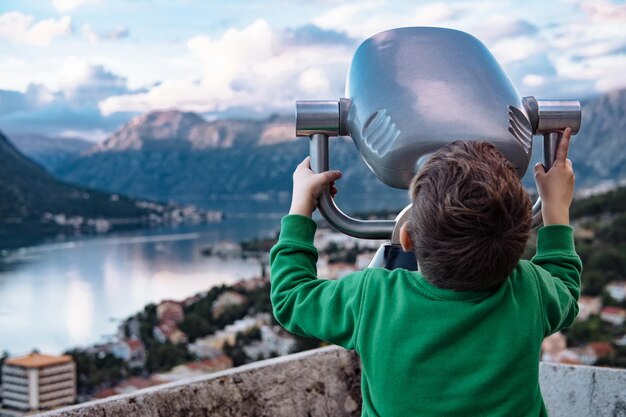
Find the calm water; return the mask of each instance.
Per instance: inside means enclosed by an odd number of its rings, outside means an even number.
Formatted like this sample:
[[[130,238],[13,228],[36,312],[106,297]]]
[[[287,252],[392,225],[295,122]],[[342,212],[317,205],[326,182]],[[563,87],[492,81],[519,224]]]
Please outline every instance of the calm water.
[[[182,299],[213,286],[260,275],[260,265],[256,260],[224,259],[201,256],[203,247],[223,241],[239,242],[246,239],[271,235],[277,231],[281,216],[288,210],[288,201],[271,202],[257,199],[244,204],[240,201],[225,202],[217,208],[227,210],[228,217],[223,223],[144,231],[104,237],[69,239],[47,243],[13,252],[1,260],[0,277],[0,350],[7,350],[12,354],[24,354],[35,348],[48,353],[59,353],[68,348],[105,341],[113,335],[120,320],[142,309],[146,304],[166,299]],[[341,206],[347,210],[366,210],[386,207],[379,198],[375,200],[354,198]]]

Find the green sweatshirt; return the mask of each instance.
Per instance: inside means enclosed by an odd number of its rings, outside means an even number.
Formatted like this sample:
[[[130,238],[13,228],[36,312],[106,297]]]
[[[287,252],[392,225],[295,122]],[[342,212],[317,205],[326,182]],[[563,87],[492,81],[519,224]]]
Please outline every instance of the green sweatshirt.
[[[539,230],[536,256],[530,261],[521,261],[499,290],[487,292],[461,292],[434,287],[418,272],[372,268],[350,274],[336,281],[317,279],[316,263],[318,255],[313,243],[316,224],[309,217],[290,215],[283,218],[279,242],[271,249],[271,298],[276,318],[288,331],[305,336],[311,336],[357,351],[362,361],[362,416],[547,416],[539,388],[538,373],[541,343],[544,337],[572,324],[577,314],[582,264],[574,249],[573,230],[570,226],[552,225]]]

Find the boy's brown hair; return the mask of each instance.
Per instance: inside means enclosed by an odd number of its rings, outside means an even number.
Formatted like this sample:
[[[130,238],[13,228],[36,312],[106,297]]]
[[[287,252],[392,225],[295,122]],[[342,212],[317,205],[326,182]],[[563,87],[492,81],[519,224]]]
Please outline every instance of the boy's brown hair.
[[[495,289],[502,284],[517,264],[524,250],[530,232],[532,216],[530,199],[512,165],[491,143],[483,142],[457,141],[442,148],[431,156],[412,181],[409,193],[413,204],[407,225],[420,270],[428,281],[437,287],[463,291]]]

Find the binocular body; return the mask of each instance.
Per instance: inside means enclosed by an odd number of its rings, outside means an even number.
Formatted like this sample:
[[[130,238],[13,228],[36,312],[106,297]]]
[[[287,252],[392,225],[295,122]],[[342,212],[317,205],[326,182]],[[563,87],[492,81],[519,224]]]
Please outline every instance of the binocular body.
[[[544,163],[548,169],[552,165],[563,129],[570,127],[574,135],[579,131],[581,119],[580,103],[575,100],[550,99],[546,100],[520,96],[516,88],[487,48],[475,37],[457,30],[427,27],[408,27],[381,32],[364,41],[355,52],[347,78],[344,98],[326,101],[297,101],[296,106],[296,135],[309,137],[312,169],[317,172],[328,170],[329,145],[328,137],[350,135],[365,163],[382,182],[392,187],[407,189],[411,180],[431,154],[445,145],[457,140],[487,141],[495,145],[513,165],[521,178],[526,171],[531,158],[533,135],[544,135]],[[334,228],[354,237],[394,240],[396,226],[402,222],[401,215],[394,221],[367,221],[354,219],[341,212],[327,192],[322,195],[319,204],[320,212]],[[536,223],[541,222],[539,200],[533,208]]]

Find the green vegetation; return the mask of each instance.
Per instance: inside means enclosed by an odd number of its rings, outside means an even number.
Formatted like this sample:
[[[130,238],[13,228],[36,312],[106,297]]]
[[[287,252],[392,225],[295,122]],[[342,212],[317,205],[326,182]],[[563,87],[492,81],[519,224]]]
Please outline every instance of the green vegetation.
[[[577,240],[577,251],[583,262],[584,268],[582,279],[583,287],[581,292],[585,295],[597,296],[602,294],[602,289],[608,282],[626,279],[626,186],[603,194],[575,201],[572,207],[571,214],[572,220],[578,229],[587,228],[592,231],[592,237]]]
[[[597,216],[609,214],[613,214],[626,213],[626,187],[622,187],[611,191],[579,200],[577,200],[572,204],[571,213],[572,218],[580,218],[588,216]]]
[[[72,356],[76,364],[77,386],[77,391],[79,395],[90,394],[97,389],[108,388],[120,382],[129,375],[128,369],[125,362],[109,353],[102,352],[93,354],[82,350],[75,349],[65,352],[65,354]]]

